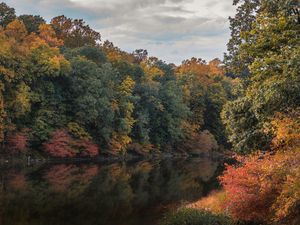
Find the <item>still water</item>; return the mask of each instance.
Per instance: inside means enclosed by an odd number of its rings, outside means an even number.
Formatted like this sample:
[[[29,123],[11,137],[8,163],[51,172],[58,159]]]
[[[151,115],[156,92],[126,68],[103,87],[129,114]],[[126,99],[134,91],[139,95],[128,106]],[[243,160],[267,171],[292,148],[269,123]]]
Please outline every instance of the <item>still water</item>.
[[[0,166],[0,225],[151,225],[157,224],[164,214],[184,203],[198,199],[211,191],[217,184],[216,177],[222,166],[218,161],[206,158],[196,158],[187,160],[175,160],[145,161],[126,163],[102,164],[47,164],[36,166]]]

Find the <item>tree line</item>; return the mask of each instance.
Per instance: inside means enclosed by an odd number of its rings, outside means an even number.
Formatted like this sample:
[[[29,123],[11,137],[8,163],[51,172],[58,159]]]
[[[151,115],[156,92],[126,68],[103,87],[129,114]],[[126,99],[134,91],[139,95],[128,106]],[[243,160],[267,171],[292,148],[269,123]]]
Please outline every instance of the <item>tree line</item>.
[[[16,15],[15,10],[2,2],[0,8],[1,19],[0,36],[1,49],[0,54],[0,140],[6,152],[19,154],[27,149],[39,149],[40,153],[57,157],[96,156],[101,152],[105,154],[123,155],[130,151],[142,155],[159,152],[187,152],[191,149],[196,149],[206,143],[208,149],[227,145],[226,138],[220,116],[221,110],[226,101],[234,95],[230,87],[235,84],[231,78],[225,75],[222,63],[218,58],[208,63],[198,58],[193,58],[183,61],[181,65],[169,64],[155,57],[149,57],[146,50],[138,49],[131,53],[127,53],[108,41],[101,41],[100,33],[92,29],[82,19],[73,19],[62,16],[54,17],[49,24],[39,15]]]

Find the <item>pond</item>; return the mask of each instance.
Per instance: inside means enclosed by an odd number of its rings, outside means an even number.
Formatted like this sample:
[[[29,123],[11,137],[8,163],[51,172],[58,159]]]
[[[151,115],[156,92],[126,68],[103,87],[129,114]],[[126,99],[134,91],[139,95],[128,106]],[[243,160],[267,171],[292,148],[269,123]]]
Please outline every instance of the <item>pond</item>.
[[[186,202],[193,201],[207,194],[217,186],[216,176],[222,169],[222,164],[216,160],[205,158],[193,158],[189,159],[142,161],[126,163],[96,164],[91,163],[77,164],[46,164],[31,166],[0,166],[0,224],[11,225],[140,225],[156,225],[166,212]]]

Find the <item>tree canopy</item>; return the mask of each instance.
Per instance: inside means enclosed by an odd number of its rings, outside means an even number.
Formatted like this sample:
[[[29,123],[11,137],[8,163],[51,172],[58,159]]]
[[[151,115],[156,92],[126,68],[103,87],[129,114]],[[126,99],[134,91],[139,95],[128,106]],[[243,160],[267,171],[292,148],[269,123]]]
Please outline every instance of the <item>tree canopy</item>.
[[[169,152],[176,151],[190,151],[189,147],[180,147],[182,142],[198,143],[201,147],[199,136],[211,135],[221,146],[227,143],[221,124],[220,111],[231,91],[232,80],[225,77],[220,60],[215,59],[208,63],[200,59],[193,58],[185,61],[179,66],[168,64],[155,57],[149,57],[147,50],[138,49],[131,53],[124,52],[109,41],[100,42],[102,37],[99,32],[92,29],[81,19],[71,19],[62,15],[53,18],[49,24],[39,15],[26,15],[16,16],[14,10],[2,2],[1,13],[5,16],[0,31],[0,74],[0,141],[8,144],[10,140],[19,140],[23,137],[23,146],[39,148],[41,152],[57,157],[68,157],[90,155],[94,152],[94,144],[98,145],[105,154],[122,155],[130,151],[136,154],[148,154],[153,151]],[[87,154],[79,153],[79,149],[84,149]]]

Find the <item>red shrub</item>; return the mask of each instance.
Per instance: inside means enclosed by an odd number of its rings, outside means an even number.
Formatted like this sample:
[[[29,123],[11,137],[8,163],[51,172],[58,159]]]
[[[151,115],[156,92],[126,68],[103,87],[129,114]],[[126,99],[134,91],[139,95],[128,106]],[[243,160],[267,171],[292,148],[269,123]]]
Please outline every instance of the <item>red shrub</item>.
[[[55,131],[52,135],[51,138],[46,144],[44,144],[45,151],[52,156],[57,157],[72,157],[76,156],[89,157],[93,157],[97,155],[98,155],[99,151],[98,146],[91,141],[87,139],[83,139],[75,140],[71,137],[67,131],[63,129]]]
[[[47,143],[44,144],[45,151],[52,156],[57,157],[73,157],[77,154],[76,153],[72,148],[72,143],[73,141],[71,136],[65,130],[61,129],[62,130],[58,130],[52,133],[52,135],[50,139]]]
[[[273,202],[269,200],[273,196],[272,192],[272,187],[269,185],[264,185],[263,182],[262,172],[260,166],[254,158],[246,162],[244,166],[236,168],[232,166],[227,166],[227,168],[223,175],[220,178],[222,184],[225,190],[226,194],[226,207],[229,211],[232,216],[238,219],[247,220],[251,221],[252,220],[264,221],[264,219],[268,217],[270,208]]]
[[[15,133],[17,134],[10,135],[8,136],[6,140],[7,140],[7,149],[8,149],[10,153],[14,154],[18,153],[22,153],[26,151],[27,146],[28,138],[25,134],[19,133]]]
[[[292,186],[287,178],[291,176],[295,178],[297,177],[295,171],[300,171],[300,154],[299,150],[289,152],[280,152],[274,155],[259,155],[248,157],[240,167],[228,166],[227,167],[224,173],[220,178],[221,183],[223,186],[226,194],[226,198],[224,203],[224,207],[234,218],[242,220],[251,221],[265,222],[278,219],[281,214],[289,215],[293,211],[285,209],[294,207],[291,203],[300,202],[300,192],[296,191],[296,187],[290,193],[291,195],[295,195],[292,200],[291,196],[285,199],[278,200],[283,194],[286,186]],[[294,179],[293,182],[297,188],[297,182],[299,185],[299,179]],[[282,202],[286,202],[286,204],[281,204]],[[280,219],[284,218],[282,215]]]

